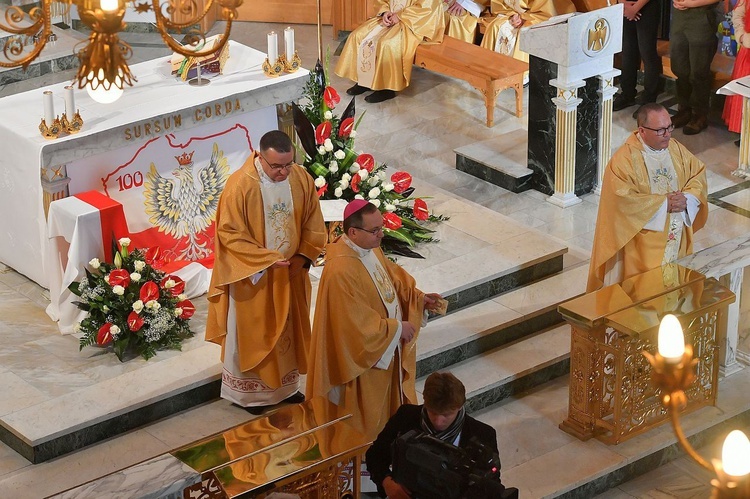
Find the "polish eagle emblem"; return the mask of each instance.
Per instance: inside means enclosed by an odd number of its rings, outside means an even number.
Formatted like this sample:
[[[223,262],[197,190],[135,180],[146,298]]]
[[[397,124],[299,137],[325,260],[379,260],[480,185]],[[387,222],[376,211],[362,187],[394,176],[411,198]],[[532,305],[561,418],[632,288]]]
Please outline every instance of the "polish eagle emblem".
[[[211,241],[201,234],[215,221],[219,199],[230,173],[228,161],[215,142],[208,165],[194,173],[193,151],[175,157],[179,166],[171,172],[174,178],[162,177],[152,162],[144,184],[145,208],[151,224],[158,227],[159,231],[179,240],[187,238],[187,247],[177,252],[177,259],[193,261],[208,257],[212,250]]]

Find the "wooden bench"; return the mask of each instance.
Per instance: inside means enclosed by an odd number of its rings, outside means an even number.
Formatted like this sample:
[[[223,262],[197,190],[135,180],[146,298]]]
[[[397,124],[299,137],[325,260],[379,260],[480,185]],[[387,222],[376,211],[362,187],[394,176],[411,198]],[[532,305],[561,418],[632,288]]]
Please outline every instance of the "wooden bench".
[[[446,36],[441,44],[421,44],[417,49],[414,63],[422,68],[466,81],[472,85],[484,95],[486,110],[486,126],[493,126],[494,109],[497,96],[504,89],[513,88],[516,96],[516,116],[522,117],[523,81],[524,72],[528,70],[528,64],[518,60],[454,38]]]

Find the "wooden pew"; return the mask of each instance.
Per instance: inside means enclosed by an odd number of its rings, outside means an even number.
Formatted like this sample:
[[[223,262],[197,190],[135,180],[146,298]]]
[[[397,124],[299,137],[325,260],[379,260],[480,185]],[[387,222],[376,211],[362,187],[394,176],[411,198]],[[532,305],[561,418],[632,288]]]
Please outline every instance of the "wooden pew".
[[[513,88],[516,96],[516,116],[522,116],[523,84],[523,76],[529,64],[518,60],[454,38],[446,36],[441,44],[421,44],[417,49],[414,63],[422,68],[466,81],[483,94],[486,108],[486,126],[491,127],[494,122],[494,111],[497,95],[504,89]]]

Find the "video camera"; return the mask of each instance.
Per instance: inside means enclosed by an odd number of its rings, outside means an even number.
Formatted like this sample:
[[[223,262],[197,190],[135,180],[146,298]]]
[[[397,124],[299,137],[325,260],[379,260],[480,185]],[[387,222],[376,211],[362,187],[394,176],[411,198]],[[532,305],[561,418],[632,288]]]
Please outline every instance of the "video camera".
[[[490,448],[475,439],[470,440],[467,446],[460,448],[416,430],[412,430],[398,438],[393,445],[393,479],[410,490],[416,499],[518,499],[518,492],[516,488],[505,488],[500,481],[500,465],[499,456]]]

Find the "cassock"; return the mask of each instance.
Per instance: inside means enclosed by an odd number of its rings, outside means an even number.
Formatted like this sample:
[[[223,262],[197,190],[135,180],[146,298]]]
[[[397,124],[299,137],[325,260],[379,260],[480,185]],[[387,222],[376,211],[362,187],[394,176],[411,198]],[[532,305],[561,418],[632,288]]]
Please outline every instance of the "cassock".
[[[462,15],[458,16],[452,15],[445,11],[446,35],[459,39],[468,43],[474,43],[476,34],[476,30],[479,18],[466,10]],[[471,0],[484,12],[490,4],[490,0]],[[446,10],[448,5],[444,3]]]
[[[558,14],[553,0],[491,0],[491,13],[496,16],[488,25],[482,40],[481,46],[500,53],[511,56],[519,60],[526,61],[530,60],[528,54],[520,50],[519,39],[519,32],[521,28],[545,21]],[[525,21],[520,28],[513,28],[510,22],[510,17],[517,13]]]
[[[325,396],[339,407],[339,416],[351,414],[350,424],[372,441],[390,418],[403,403],[416,403],[415,379],[416,375],[416,336],[407,344],[400,343],[401,321],[410,321],[418,331],[423,319],[424,305],[424,294],[416,288],[414,279],[402,268],[385,257],[380,248],[364,251],[344,236],[326,247],[326,263],[320,280],[314,320],[306,389],[306,397]]]
[[[441,42],[443,37],[444,25],[442,0],[374,0],[378,15],[367,20],[350,34],[345,45],[335,69],[335,74],[356,82],[360,85],[375,90],[388,89],[398,91],[408,87],[416,50],[418,45],[423,42]],[[388,11],[397,12],[400,20],[396,25],[386,28],[381,25],[381,15]]]
[[[672,262],[692,252],[693,233],[705,225],[708,213],[705,165],[676,140],[670,139],[667,149],[660,151],[653,150],[643,143],[635,131],[613,156],[607,166],[603,179],[587,288],[589,292]],[[687,196],[687,209],[680,213],[667,213],[666,193],[680,191]]]
[[[222,397],[244,407],[275,404],[295,393],[299,387],[299,375],[306,372],[310,332],[309,314],[311,287],[308,273],[304,269],[291,279],[287,267],[271,268],[274,263],[299,254],[313,261],[319,256],[326,241],[326,232],[313,179],[302,167],[295,164],[285,182],[273,182],[265,174],[260,165],[258,153],[254,152],[242,167],[229,178],[220,200],[216,223],[215,263],[208,295],[209,309],[205,340],[222,345]]]

